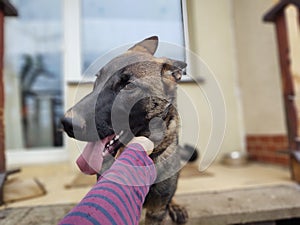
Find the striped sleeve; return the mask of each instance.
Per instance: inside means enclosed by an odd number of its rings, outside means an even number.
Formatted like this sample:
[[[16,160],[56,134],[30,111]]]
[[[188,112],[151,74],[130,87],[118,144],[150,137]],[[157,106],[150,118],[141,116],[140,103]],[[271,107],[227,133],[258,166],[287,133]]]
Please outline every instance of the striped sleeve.
[[[122,224],[127,225],[138,225],[141,214],[143,203],[151,185],[153,184],[156,178],[156,170],[152,160],[148,156],[140,144],[129,144],[110,169],[105,172],[99,179],[97,183],[87,194],[78,205],[73,208],[60,222],[59,225],[111,225],[109,224],[116,225]]]

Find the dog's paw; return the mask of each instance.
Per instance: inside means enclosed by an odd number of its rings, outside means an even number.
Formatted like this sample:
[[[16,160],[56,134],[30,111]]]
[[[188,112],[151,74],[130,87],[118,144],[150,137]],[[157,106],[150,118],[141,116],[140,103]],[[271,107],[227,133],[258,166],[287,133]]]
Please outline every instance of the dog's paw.
[[[179,224],[183,224],[187,222],[188,218],[188,213],[185,207],[181,206],[177,204],[172,201],[168,206],[169,214],[171,218],[175,223]]]

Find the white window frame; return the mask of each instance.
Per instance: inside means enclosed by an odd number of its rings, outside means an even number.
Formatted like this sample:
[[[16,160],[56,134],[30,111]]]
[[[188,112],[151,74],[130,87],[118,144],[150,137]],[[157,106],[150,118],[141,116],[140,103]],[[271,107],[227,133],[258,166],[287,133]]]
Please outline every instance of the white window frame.
[[[181,0],[182,10],[183,29],[184,34],[185,48],[185,59],[187,64],[190,65],[190,53],[191,55],[190,48],[190,41],[188,29],[188,21],[187,4],[187,0]],[[191,77],[183,76],[181,80],[183,82],[193,82],[192,78]],[[190,68],[189,65],[186,69],[186,74],[190,74]]]
[[[76,81],[79,82],[82,78],[81,72],[82,70],[81,66],[82,62],[81,57],[81,0],[64,0],[64,70],[65,86],[68,82],[72,82]]]

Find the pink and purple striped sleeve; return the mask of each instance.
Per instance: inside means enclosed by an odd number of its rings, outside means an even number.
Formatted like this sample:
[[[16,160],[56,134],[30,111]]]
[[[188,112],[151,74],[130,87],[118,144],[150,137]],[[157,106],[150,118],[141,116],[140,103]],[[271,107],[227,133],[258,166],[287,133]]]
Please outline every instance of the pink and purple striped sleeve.
[[[111,168],[104,173],[99,179],[97,183],[77,205],[60,221],[59,225],[111,225],[118,225],[122,224],[127,225],[138,225],[141,214],[143,203],[151,185],[153,184],[156,178],[156,170],[152,160],[149,157],[140,144],[129,144],[120,156],[114,163]]]

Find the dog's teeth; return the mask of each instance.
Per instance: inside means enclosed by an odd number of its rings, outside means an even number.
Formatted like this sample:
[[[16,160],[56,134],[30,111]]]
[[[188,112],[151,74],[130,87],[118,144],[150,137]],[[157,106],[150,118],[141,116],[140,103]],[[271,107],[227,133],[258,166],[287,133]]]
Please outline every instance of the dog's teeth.
[[[110,147],[118,140],[119,140],[119,139],[123,133],[123,131],[121,131],[121,132],[108,142],[105,146],[104,152],[105,151]]]
[[[115,141],[119,140],[119,139],[123,133],[123,131],[120,132],[120,133],[116,135],[113,139]]]

